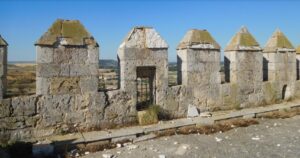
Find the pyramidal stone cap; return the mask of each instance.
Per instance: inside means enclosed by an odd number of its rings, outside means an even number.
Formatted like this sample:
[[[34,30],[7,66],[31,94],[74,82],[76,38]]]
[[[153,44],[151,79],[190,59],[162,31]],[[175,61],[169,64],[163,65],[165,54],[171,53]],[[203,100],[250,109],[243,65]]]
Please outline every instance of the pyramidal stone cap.
[[[278,28],[273,34],[269,40],[268,41],[263,51],[263,52],[267,53],[269,52],[286,51],[295,51],[294,47],[293,46],[286,36],[285,36]]]
[[[220,46],[214,39],[207,30],[203,30],[193,29],[187,32],[184,37],[180,42],[177,48],[178,49],[209,49],[220,50]]]
[[[168,45],[162,37],[158,34],[154,28],[150,27],[134,27],[125,38],[119,48],[150,48],[148,49],[157,48],[168,48]]]
[[[300,45],[299,45],[296,50],[296,53],[299,54],[300,54]]]
[[[231,40],[227,46],[226,45],[225,51],[231,51],[246,50],[251,51],[262,50],[259,45],[257,41],[255,39],[249,32],[247,28],[243,26],[240,30],[240,31],[235,34],[235,35]]]
[[[80,22],[79,20],[67,20],[57,19],[48,30],[35,44],[36,45],[41,45],[52,46],[56,44],[67,45],[81,46],[86,45],[93,45],[98,46],[97,42],[96,41],[84,27]]]
[[[0,46],[8,46],[7,42],[3,39],[1,35],[0,36]]]

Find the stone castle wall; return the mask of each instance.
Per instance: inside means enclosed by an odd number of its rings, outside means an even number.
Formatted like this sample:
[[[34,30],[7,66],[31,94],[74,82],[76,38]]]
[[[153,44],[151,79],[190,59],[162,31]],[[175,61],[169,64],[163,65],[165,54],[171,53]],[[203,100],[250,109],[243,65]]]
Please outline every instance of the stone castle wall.
[[[189,103],[195,105],[201,112],[207,111],[248,108],[271,104],[300,97],[300,82],[297,78],[296,57],[295,49],[288,52],[280,52],[265,54],[254,39],[246,29],[242,28],[232,40],[225,50],[225,66],[226,82],[221,84],[220,59],[220,47],[206,30],[190,30],[180,43],[177,49],[178,61],[178,73],[179,85],[168,87],[168,45],[153,28],[137,27],[131,31],[119,48],[118,53],[120,68],[120,89],[108,91],[98,91],[98,78],[97,74],[99,53],[98,45],[94,38],[90,35],[78,21],[57,20],[53,25],[36,43],[37,59],[37,88],[36,95],[0,99],[0,143],[64,133],[103,129],[137,123],[137,92],[136,81],[138,76],[137,72],[139,67],[153,67],[155,71],[154,79],[155,89],[155,99],[154,103],[161,107],[161,114],[170,119],[185,117]],[[6,51],[7,47],[0,46],[1,63],[3,70],[1,84],[5,87],[4,81],[7,63]],[[273,70],[278,78],[270,78],[264,80],[263,76],[266,72],[271,75]],[[267,60],[269,69],[265,70],[263,55]],[[236,40],[246,38],[248,42]],[[276,57],[275,63],[270,56]],[[70,31],[76,29],[77,33]],[[146,75],[141,72],[141,76]]]

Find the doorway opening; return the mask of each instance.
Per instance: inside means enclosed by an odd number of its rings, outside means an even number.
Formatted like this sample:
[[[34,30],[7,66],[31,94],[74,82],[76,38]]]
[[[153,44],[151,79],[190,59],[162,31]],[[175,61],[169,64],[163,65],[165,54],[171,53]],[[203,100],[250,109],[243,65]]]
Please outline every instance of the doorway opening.
[[[150,105],[155,104],[155,93],[156,89],[155,82],[155,67],[150,67],[146,66],[144,67],[137,67],[137,77],[136,81],[137,95],[137,102],[136,109],[139,111],[146,109],[147,109]]]
[[[288,85],[284,85],[282,91],[282,100],[284,100],[286,98],[287,86]]]

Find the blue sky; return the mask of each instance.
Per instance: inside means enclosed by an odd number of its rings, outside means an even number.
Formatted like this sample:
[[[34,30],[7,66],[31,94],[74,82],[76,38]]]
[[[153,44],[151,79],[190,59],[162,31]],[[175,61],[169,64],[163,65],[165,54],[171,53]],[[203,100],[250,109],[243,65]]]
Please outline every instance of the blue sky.
[[[105,59],[116,59],[117,49],[122,40],[132,27],[137,26],[153,26],[169,44],[169,61],[176,61],[176,46],[187,31],[192,28],[203,29],[207,29],[223,49],[231,38],[239,29],[243,25],[247,26],[249,30],[255,37],[259,43],[263,46],[276,28],[280,28],[288,37],[295,47],[300,44],[300,10],[299,12],[300,1],[292,0],[246,0],[242,1],[234,0],[208,0],[204,1],[188,0],[108,0],[101,1],[91,0],[39,0],[24,1],[18,0],[0,0],[0,12],[1,16],[0,25],[0,33],[6,40],[9,44],[9,50],[8,61],[35,60],[35,50],[34,43],[51,25],[57,18],[68,19],[79,19],[87,29],[96,39],[100,45],[100,58]]]

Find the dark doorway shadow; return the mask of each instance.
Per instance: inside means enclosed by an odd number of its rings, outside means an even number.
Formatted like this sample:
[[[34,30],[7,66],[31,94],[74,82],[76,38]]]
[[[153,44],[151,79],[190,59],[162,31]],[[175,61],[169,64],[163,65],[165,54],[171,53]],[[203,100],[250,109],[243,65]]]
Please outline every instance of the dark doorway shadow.
[[[297,70],[296,75],[297,75],[296,78],[298,80],[300,80],[300,75],[299,68],[300,62],[297,58],[296,60],[296,72]]]
[[[225,56],[224,59],[224,66],[225,78],[225,82],[229,83],[230,81],[230,64],[231,64],[229,59]]]
[[[284,85],[282,91],[282,100],[284,100],[286,96],[287,85]]]
[[[268,65],[269,61],[264,57],[263,58],[263,81],[268,81],[269,80],[268,77],[268,68],[269,70]]]

